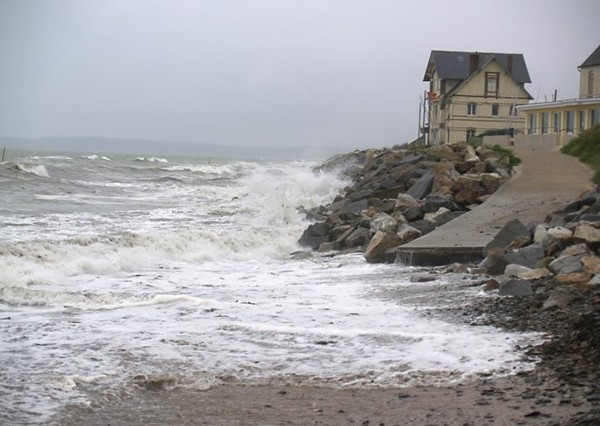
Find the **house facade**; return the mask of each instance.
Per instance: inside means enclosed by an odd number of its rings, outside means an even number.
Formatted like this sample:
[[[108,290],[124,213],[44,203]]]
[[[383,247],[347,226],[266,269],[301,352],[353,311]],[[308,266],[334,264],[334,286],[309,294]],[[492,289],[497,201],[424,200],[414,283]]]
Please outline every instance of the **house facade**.
[[[526,115],[526,135],[514,140],[516,144],[529,147],[551,149],[567,144],[571,139],[583,131],[600,124],[600,46],[578,67],[580,74],[579,97],[575,99],[557,100],[551,102],[535,103],[518,107],[519,112]]]
[[[423,128],[428,144],[450,144],[465,141],[484,132],[511,133],[517,128],[523,128],[525,124],[525,115],[518,112],[517,107],[528,103],[532,98],[523,85],[531,82],[523,54],[471,52],[431,51],[423,81],[429,82],[429,89],[426,94],[427,111],[425,115],[428,121]]]

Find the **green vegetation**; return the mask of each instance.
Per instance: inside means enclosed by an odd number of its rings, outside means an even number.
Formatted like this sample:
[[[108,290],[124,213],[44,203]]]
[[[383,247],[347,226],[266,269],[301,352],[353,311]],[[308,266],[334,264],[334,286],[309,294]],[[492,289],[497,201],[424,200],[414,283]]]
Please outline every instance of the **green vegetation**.
[[[517,157],[511,149],[507,148],[501,146],[496,144],[492,146],[486,146],[486,148],[490,150],[495,152],[500,155],[500,161],[507,161],[511,167],[515,167],[521,163],[521,159]]]
[[[581,161],[591,166],[596,171],[592,179],[594,183],[600,183],[600,125],[598,125],[593,128],[587,130],[582,133],[571,141],[561,149],[561,152],[577,157]]]

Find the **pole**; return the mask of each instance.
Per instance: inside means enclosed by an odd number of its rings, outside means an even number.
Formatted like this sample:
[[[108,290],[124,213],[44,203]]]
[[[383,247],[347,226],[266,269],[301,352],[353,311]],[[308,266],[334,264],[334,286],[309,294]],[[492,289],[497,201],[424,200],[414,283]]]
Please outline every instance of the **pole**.
[[[417,137],[418,139],[421,135],[421,128],[422,130],[421,123],[421,108],[422,106],[420,101],[419,106],[419,111],[418,126],[418,130]]]
[[[2,162],[4,162],[5,158],[6,149],[4,146],[2,154]]]

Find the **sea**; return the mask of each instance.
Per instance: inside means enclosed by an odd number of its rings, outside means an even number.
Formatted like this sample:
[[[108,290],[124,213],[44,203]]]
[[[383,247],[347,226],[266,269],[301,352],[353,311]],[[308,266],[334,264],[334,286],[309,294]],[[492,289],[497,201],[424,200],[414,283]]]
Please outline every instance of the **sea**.
[[[213,158],[116,154],[11,152],[0,167],[0,424],[45,424],[70,407],[98,408],[111,402],[107,395],[125,395],[142,383],[159,383],[162,392],[185,387],[199,392],[224,383],[303,385],[341,387],[400,387],[418,384],[443,386],[471,378],[508,375],[533,368],[535,361],[524,356],[523,347],[541,339],[538,334],[509,332],[487,326],[465,323],[443,313],[480,298],[496,296],[484,293],[467,275],[439,274],[434,281],[417,283],[410,279],[419,269],[395,264],[367,264],[362,254],[310,253],[296,243],[309,222],[304,211],[332,201],[350,182],[338,172],[314,171],[315,160]]]

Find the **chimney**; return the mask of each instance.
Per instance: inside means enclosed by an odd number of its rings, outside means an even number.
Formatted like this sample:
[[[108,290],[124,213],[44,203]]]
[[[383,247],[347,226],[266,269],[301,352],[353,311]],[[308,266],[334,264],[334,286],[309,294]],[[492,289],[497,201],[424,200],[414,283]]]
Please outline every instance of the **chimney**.
[[[479,65],[479,54],[477,53],[473,53],[471,54],[470,55],[470,61],[469,74],[472,74],[478,69]]]
[[[511,74],[513,73],[513,55],[508,55],[507,60],[507,69],[510,75]]]

